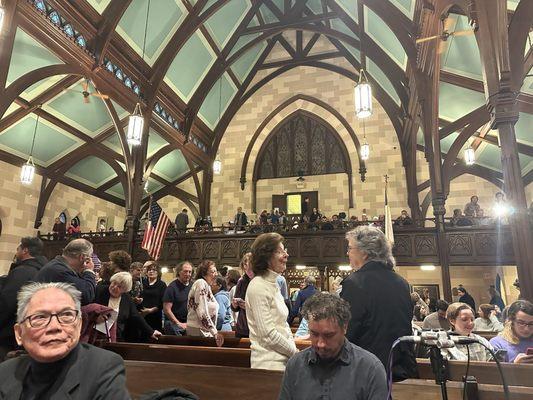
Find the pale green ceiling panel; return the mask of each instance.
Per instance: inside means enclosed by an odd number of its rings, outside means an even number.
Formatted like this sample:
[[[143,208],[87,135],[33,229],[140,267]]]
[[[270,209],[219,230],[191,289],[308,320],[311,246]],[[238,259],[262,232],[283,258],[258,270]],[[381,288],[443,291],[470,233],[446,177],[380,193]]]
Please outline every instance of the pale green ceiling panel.
[[[249,50],[234,63],[231,65],[232,70],[237,76],[241,82],[245,79],[248,74],[253,67],[255,63],[260,56],[267,45],[264,41],[257,44]]]
[[[47,90],[52,86],[67,76],[68,75],[57,75],[44,79],[32,85],[25,91],[20,94],[20,97],[27,101],[32,101],[36,97],[43,93]]]
[[[157,2],[152,1],[149,12],[147,33],[146,37],[145,60],[152,66],[186,16],[187,11],[181,1],[169,0],[157,0]],[[116,30],[141,57],[145,31],[147,11],[149,2],[146,0],[133,0],[121,19]]]
[[[253,33],[255,34],[250,34],[243,36],[239,37],[239,38],[234,46],[231,51],[228,58],[230,57],[236,52],[248,43],[261,35],[261,33]]]
[[[357,39],[357,35],[341,20],[337,18],[331,20],[331,25],[332,29],[336,30],[349,36]]]
[[[533,157],[523,154],[520,154],[519,157],[519,161],[522,172],[523,174],[528,173],[530,168],[528,168],[533,162]]]
[[[122,147],[121,147],[119,135],[115,132],[111,137],[102,142],[105,146],[121,154],[122,154]]]
[[[365,31],[376,43],[380,45],[387,54],[400,66],[404,69],[406,68],[407,60],[407,56],[401,44],[393,32],[384,22],[380,17],[367,7],[364,7],[365,25]]]
[[[424,146],[425,146],[425,141],[423,132],[421,128],[419,128],[417,134],[417,144]]]
[[[255,27],[259,26],[259,21],[257,17],[258,16],[254,16],[251,20],[249,24],[248,25],[249,29],[251,27]]]
[[[151,156],[156,152],[163,147],[169,143],[153,130],[151,129],[150,128],[149,140],[148,138],[148,143],[147,156]]]
[[[201,33],[196,33],[190,38],[177,55],[173,61],[166,75],[165,80],[180,96],[184,101],[188,102],[194,91],[197,88],[208,69],[214,61],[216,57],[214,53],[210,48]]]
[[[278,19],[267,6],[263,4],[263,5],[260,6],[259,10],[262,16],[265,23],[275,23],[280,21]]]
[[[143,193],[143,197],[146,197],[154,193],[160,189],[163,188],[163,184],[151,178],[149,178],[148,181],[148,185],[146,189]]]
[[[69,152],[82,145],[78,139],[63,131],[41,118],[40,117],[37,129],[33,154],[36,163],[47,166]],[[31,114],[9,127],[7,130],[0,133],[0,146],[4,150],[26,159],[29,155],[36,121],[36,116]]]
[[[84,103],[83,96],[80,92],[83,91],[82,80],[72,86],[66,91],[45,105],[43,108],[60,119],[81,131],[91,137],[95,137],[99,133],[112,125],[112,121],[108,111],[103,101],[99,98],[92,96],[89,103]],[[90,84],[89,91],[95,91],[94,87]],[[119,108],[118,112],[122,111]]]
[[[20,106],[15,103],[12,103],[8,108],[5,113],[4,116],[7,116],[12,113],[20,109]]]
[[[339,5],[357,22],[358,22],[357,1],[351,0],[336,0]]]
[[[518,4],[520,0],[508,0],[507,3],[507,8],[510,10],[515,10],[518,5]]]
[[[233,0],[222,7],[211,17],[207,20],[205,24],[219,48],[222,49],[235,31],[242,20],[244,16],[251,6],[248,0]]]
[[[485,97],[483,93],[467,89],[441,81],[439,91],[439,117],[440,117],[449,121],[453,121],[461,117],[479,107],[485,104]]]
[[[458,132],[453,132],[453,133],[449,135],[445,138],[440,141],[441,151],[442,152],[446,153],[450,150],[449,149],[459,134]],[[422,137],[423,139],[423,135],[422,133]]]
[[[533,115],[526,113],[519,113],[519,119],[515,126],[515,133],[518,141],[533,146],[533,134],[532,130],[533,124]]]
[[[383,72],[371,59],[367,59],[367,70],[370,74],[389,95],[396,103],[396,104],[400,105],[401,103],[400,99],[394,87],[391,82],[388,78]]]
[[[480,146],[480,150],[476,151],[476,163],[492,169],[498,171],[502,171],[501,154],[500,149],[496,146],[490,145],[485,143]]]
[[[313,11],[313,13],[317,14],[321,14],[323,13],[322,2],[321,0],[307,0],[307,4],[306,2],[307,7]]]
[[[533,95],[533,68],[529,71],[528,75],[530,75],[531,76],[527,77],[524,79],[524,83],[521,89],[521,91]]]
[[[471,36],[464,36],[452,37],[448,39],[448,45],[447,49],[442,55],[441,60],[444,70],[476,79],[482,80],[482,69],[479,50],[474,34]],[[466,30],[471,29],[466,16],[453,15],[453,18],[457,18],[456,26],[451,30]]]
[[[124,191],[121,183],[119,183],[106,190],[106,193],[113,195],[122,199],[125,199]]]
[[[159,161],[155,166],[153,170],[156,174],[169,181],[173,181],[177,179],[189,171],[188,165],[181,151],[179,150],[174,150],[159,160]]]
[[[348,51],[349,52],[354,56],[356,60],[360,62],[360,50],[344,42],[343,43]]]
[[[111,2],[111,0],[87,0],[90,5],[92,5],[95,10],[101,14],[105,9]]]
[[[284,6],[285,0],[273,0],[273,2],[278,8],[281,12],[284,12]],[[308,3],[312,1],[311,0],[307,0]]]
[[[11,83],[20,77],[29,72],[42,67],[58,64],[62,64],[63,62],[23,30],[17,27],[9,70],[7,78],[7,84]]]
[[[200,118],[212,129],[214,129],[219,120],[220,115],[224,113],[231,100],[237,91],[237,89],[227,74],[226,72],[222,78],[221,83],[217,81],[206,97],[199,111]]]
[[[416,2],[416,0],[390,0],[390,2],[396,6],[403,13],[411,19],[413,19]]]
[[[115,171],[103,160],[94,156],[88,156],[77,163],[67,171],[66,175],[90,186],[95,188],[101,186],[102,184],[116,176]]]

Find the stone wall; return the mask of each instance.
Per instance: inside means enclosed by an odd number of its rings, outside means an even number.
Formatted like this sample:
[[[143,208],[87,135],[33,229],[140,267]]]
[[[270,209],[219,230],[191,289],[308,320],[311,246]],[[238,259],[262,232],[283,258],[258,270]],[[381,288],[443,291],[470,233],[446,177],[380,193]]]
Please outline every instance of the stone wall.
[[[0,168],[3,172],[0,176],[0,218],[2,222],[2,234],[0,238],[0,275],[7,272],[21,237],[34,235],[38,232],[33,227],[38,203],[41,180],[41,176],[36,175],[32,184],[28,186],[20,184],[20,168],[0,161]],[[113,204],[64,185],[58,184],[54,190],[47,205],[42,221],[41,232],[45,233],[51,231],[55,218],[60,212],[65,211],[69,217],[79,216],[82,226],[82,230],[95,230],[98,217],[107,216],[111,224],[118,230],[122,230],[125,218],[124,208]]]

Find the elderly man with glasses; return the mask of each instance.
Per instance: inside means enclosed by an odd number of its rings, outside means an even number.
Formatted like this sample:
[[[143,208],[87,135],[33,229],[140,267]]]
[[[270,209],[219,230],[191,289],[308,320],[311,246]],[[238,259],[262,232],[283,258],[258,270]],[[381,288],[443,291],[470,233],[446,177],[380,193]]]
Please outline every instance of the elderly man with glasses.
[[[32,283],[23,287],[18,295],[17,323],[14,328],[17,343],[25,348],[28,355],[18,357],[0,364],[0,399],[48,399],[52,400],[69,399],[131,399],[125,387],[125,371],[122,359],[116,354],[85,344],[79,344],[80,332],[82,323],[81,319],[80,302],[81,293],[70,284],[57,282],[55,283]]]

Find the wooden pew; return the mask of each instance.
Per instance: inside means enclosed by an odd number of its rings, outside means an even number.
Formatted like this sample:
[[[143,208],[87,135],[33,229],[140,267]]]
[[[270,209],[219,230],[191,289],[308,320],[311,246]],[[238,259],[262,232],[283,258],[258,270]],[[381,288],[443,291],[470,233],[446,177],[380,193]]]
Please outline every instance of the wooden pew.
[[[107,343],[103,347],[120,355],[126,360],[150,361],[157,362],[208,365],[228,366],[250,368],[250,356],[251,350],[243,348],[224,348],[197,346],[164,345],[160,344],[115,343]]]
[[[181,336],[163,335],[153,344],[181,345],[186,346],[193,346],[216,347],[216,343],[214,338],[205,337]],[[224,343],[222,347],[227,348],[250,348],[250,339],[248,338],[225,337]],[[298,349],[302,350],[310,346],[311,342],[307,340],[296,339],[295,342]]]
[[[533,364],[518,364],[502,363],[501,365],[506,381],[509,386],[518,386],[533,387]],[[475,377],[478,383],[501,385],[502,381],[495,362],[485,362],[471,361],[468,374]],[[448,361],[449,368],[450,380],[460,382],[466,371],[466,362],[460,361]],[[420,379],[434,379],[429,359],[417,359],[419,374]]]
[[[246,368],[177,364],[140,361],[125,361],[126,371],[126,383],[131,395],[135,398],[148,391],[166,388],[179,387],[189,390],[197,395],[203,400],[233,400],[237,399],[272,400],[277,399],[281,384],[283,374],[278,371],[271,371]],[[440,399],[440,387],[431,381],[423,380],[409,380],[393,385],[393,395],[395,400],[417,400]],[[479,385],[479,400],[498,400],[503,399],[503,392],[501,386],[491,385]],[[511,393],[511,400],[531,400],[533,396],[533,388],[519,388],[513,387]],[[448,382],[448,400],[462,400],[462,385],[457,382]]]

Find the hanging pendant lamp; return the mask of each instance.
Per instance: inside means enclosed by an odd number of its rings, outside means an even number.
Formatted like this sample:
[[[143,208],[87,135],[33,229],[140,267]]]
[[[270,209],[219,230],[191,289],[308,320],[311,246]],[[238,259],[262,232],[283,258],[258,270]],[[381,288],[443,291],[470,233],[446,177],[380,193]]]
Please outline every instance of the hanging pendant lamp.
[[[361,69],[359,77],[359,80],[354,89],[355,114],[359,118],[366,118],[372,115],[372,89],[369,83],[365,73],[364,69]]]
[[[475,162],[475,153],[474,149],[470,146],[464,150],[464,157],[466,165],[473,165]]]
[[[20,180],[22,184],[29,185],[33,182],[35,171],[35,165],[33,159],[33,153],[38,124],[39,122],[39,114],[37,114],[36,122],[35,124],[33,136],[32,143],[28,160],[26,162],[22,167],[20,176]]]

